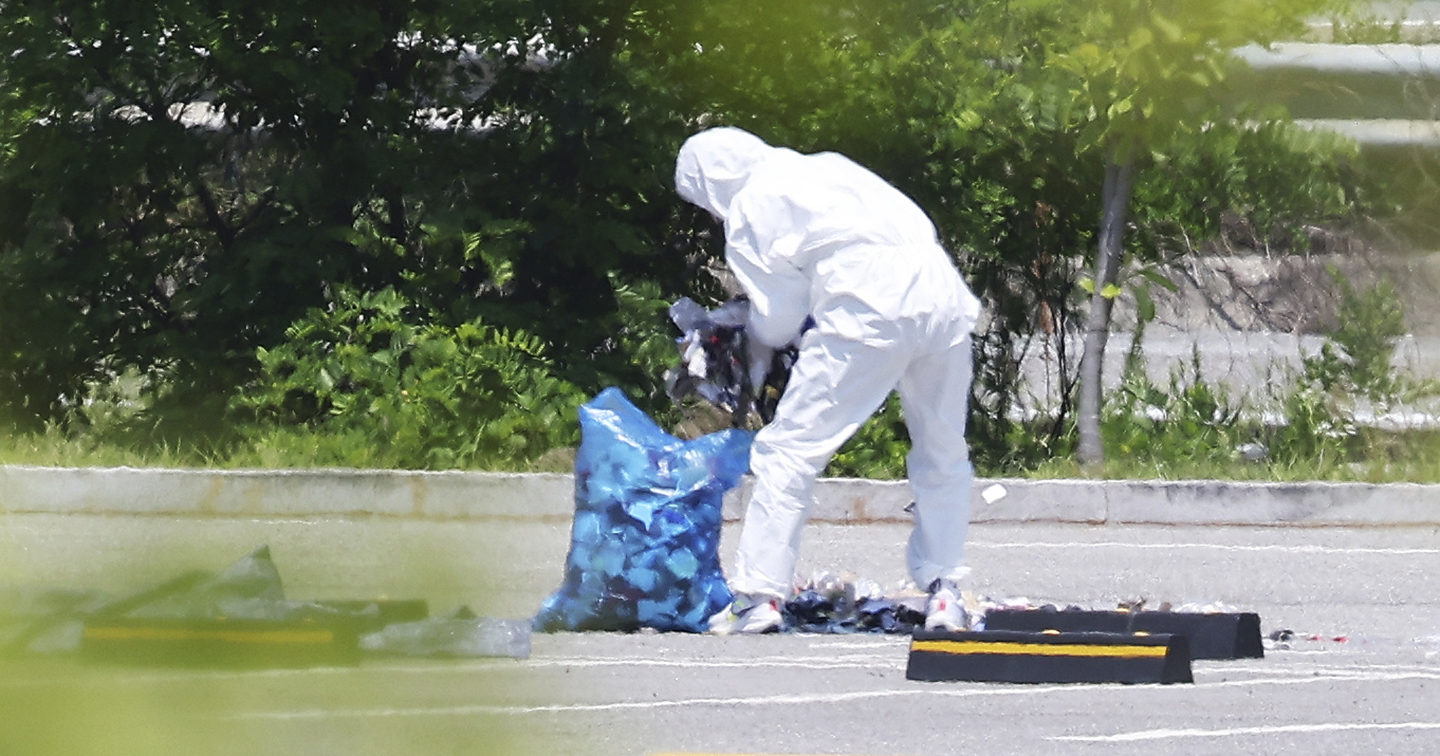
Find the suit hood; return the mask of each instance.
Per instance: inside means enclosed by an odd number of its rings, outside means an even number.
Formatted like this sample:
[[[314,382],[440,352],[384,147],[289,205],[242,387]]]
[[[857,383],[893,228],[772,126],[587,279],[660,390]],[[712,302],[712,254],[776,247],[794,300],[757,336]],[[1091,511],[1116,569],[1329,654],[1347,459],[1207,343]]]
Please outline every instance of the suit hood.
[[[683,198],[724,221],[733,198],[746,184],[754,167],[782,150],[771,146],[755,135],[736,127],[717,127],[697,133],[685,141],[678,154],[674,179],[677,193]]]

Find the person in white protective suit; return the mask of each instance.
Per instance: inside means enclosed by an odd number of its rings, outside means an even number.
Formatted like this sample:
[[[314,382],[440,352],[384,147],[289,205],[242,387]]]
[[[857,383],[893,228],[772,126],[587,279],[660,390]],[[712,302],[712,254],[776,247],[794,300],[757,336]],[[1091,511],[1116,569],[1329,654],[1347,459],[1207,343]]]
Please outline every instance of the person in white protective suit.
[[[780,605],[792,592],[800,538],[817,477],[840,447],[896,388],[913,445],[906,464],[914,498],[914,527],[908,545],[908,568],[917,585],[929,589],[926,628],[964,629],[966,619],[958,593],[969,571],[964,562],[964,544],[969,524],[972,477],[965,432],[972,373],[971,338],[981,307],[940,244],[932,221],[907,196],[870,171],[838,153],[805,154],[772,146],[741,128],[720,127],[694,134],[680,148],[674,180],[680,197],[708,211],[724,225],[726,262],[751,302],[746,329],[751,339],[773,349],[797,343],[799,354],[772,421],[756,434],[750,455],[754,486],[743,523],[731,587],[736,597],[730,608],[710,620],[712,632],[768,632],[781,628]]]

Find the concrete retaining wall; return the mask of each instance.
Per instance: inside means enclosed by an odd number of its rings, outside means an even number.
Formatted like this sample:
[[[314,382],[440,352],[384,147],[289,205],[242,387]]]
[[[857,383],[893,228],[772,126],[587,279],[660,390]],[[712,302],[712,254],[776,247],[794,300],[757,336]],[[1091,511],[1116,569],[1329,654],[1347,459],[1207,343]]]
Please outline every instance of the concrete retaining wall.
[[[281,518],[345,516],[433,519],[569,521],[573,507],[573,477],[567,474],[529,474],[348,470],[272,470],[256,471],[0,466],[0,514],[46,513]],[[1440,485],[1300,483],[1240,483],[1207,481],[984,480],[976,480],[973,519],[977,522],[1063,522],[1105,524],[1169,524],[1332,526],[1440,526]],[[857,524],[908,520],[904,508],[911,498],[906,482],[826,478],[819,483],[813,520]],[[726,497],[726,519],[739,519],[749,485],[748,480]]]

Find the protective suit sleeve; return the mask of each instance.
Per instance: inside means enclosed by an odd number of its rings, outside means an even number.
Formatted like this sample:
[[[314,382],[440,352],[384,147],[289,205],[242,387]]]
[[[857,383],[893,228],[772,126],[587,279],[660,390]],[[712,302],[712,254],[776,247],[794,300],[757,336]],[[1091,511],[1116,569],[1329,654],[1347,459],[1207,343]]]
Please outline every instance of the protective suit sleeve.
[[[789,203],[780,198],[740,197],[732,206],[726,225],[726,262],[750,300],[751,306],[748,327],[750,336],[766,346],[779,349],[798,338],[811,307],[809,278],[798,264],[796,257],[803,241],[803,230],[796,225]]]

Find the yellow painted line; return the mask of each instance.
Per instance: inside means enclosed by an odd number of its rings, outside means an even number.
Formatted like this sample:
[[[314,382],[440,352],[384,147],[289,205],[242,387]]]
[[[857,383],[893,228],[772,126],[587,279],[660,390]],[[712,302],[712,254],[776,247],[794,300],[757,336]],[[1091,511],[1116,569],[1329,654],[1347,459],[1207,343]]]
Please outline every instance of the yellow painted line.
[[[1034,644],[969,641],[914,641],[910,650],[958,655],[981,654],[1086,657],[1165,657],[1167,646],[1055,644]]]
[[[84,634],[85,639],[108,640],[147,640],[170,641],[213,640],[237,643],[311,644],[331,642],[335,637],[331,630],[281,630],[259,631],[231,630],[198,630],[182,628],[140,627],[99,627],[85,627]]]

